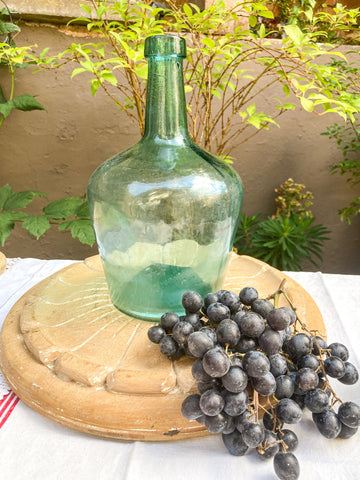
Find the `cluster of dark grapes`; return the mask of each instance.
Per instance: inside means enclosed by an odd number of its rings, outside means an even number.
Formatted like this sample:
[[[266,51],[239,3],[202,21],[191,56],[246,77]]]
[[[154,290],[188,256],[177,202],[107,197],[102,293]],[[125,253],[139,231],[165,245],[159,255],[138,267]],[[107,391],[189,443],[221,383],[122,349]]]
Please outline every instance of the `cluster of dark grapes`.
[[[232,291],[222,290],[206,295],[204,299],[196,292],[190,291],[183,294],[184,317],[168,311],[161,317],[159,325],[152,326],[148,332],[149,339],[160,346],[160,351],[171,360],[179,359],[183,354],[193,358],[192,374],[197,383],[198,393],[191,394],[184,401],[181,408],[182,415],[186,418],[203,424],[210,433],[221,433],[224,444],[231,454],[241,456],[252,448],[264,459],[273,458],[275,472],[281,480],[296,480],[299,475],[299,463],[293,452],[298,444],[297,435],[291,430],[284,428],[284,424],[295,424],[301,421],[305,407],[309,409],[319,432],[327,438],[349,438],[355,434],[360,424],[360,407],[353,402],[342,403],[337,397],[329,382],[329,377],[335,378],[344,384],[353,385],[359,378],[358,370],[348,360],[349,352],[343,344],[335,343],[328,345],[322,337],[311,333],[296,333],[295,325],[299,322],[295,310],[289,307],[276,307],[269,299],[259,298],[257,290],[251,287],[244,287],[238,295]],[[335,403],[340,403],[339,411],[334,412]]]

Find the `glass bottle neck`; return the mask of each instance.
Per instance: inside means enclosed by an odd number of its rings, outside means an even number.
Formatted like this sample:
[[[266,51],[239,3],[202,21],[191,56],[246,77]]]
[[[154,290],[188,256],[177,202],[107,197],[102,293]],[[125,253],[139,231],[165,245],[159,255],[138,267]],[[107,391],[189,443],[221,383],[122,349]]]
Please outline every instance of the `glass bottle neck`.
[[[187,124],[186,103],[185,98],[183,78],[183,62],[180,56],[172,55],[174,56],[148,56],[148,79],[146,101],[145,127],[143,139],[150,138],[157,138],[163,140],[182,140],[189,138]]]

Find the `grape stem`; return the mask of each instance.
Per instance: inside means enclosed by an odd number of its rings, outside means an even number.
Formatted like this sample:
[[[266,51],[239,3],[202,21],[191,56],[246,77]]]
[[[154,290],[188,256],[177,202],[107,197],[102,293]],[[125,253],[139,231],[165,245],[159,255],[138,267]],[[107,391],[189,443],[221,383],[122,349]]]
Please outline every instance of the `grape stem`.
[[[294,311],[296,315],[296,320],[300,325],[302,330],[311,336],[312,341],[315,343],[320,353],[320,367],[325,378],[327,386],[332,394],[332,399],[330,407],[331,409],[337,402],[344,403],[336,394],[331,385],[327,375],[325,371],[323,359],[324,351],[326,351],[322,348],[320,346],[313,331],[308,328],[305,322],[302,321],[298,316],[296,312],[296,308],[284,287],[285,287],[286,279],[284,278],[281,283],[277,291],[273,294],[268,297],[268,299],[274,298],[274,305],[276,309],[277,307],[276,301],[278,303],[281,294],[283,294],[290,306]],[[294,329],[294,333],[296,333],[296,323]]]

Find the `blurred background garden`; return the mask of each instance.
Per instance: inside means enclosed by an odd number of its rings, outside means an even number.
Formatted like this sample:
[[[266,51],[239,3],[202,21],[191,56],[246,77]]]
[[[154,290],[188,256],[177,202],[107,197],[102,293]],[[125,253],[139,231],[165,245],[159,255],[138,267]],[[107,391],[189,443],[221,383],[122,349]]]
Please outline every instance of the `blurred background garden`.
[[[360,123],[360,63],[359,56],[360,24],[359,1],[318,2],[314,0],[254,2],[216,1],[174,2],[88,1],[19,1],[0,2],[0,231],[1,249],[7,257],[21,257],[81,259],[97,253],[85,196],[89,176],[105,160],[139,140],[143,131],[147,69],[143,53],[143,41],[149,35],[166,32],[181,34],[187,39],[188,54],[185,70],[185,90],[187,94],[189,131],[195,142],[231,163],[242,179],[245,191],[242,217],[235,241],[237,252],[257,257],[283,270],[319,270],[330,273],[360,274],[359,242],[360,238]]]

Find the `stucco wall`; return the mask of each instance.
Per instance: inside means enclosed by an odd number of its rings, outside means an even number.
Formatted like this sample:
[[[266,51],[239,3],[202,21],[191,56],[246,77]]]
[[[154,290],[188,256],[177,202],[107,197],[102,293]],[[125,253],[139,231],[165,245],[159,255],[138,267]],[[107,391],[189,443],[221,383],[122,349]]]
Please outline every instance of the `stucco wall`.
[[[18,71],[16,77],[16,94],[30,93],[37,96],[38,100],[46,107],[46,111],[25,112],[13,111],[0,130],[0,184],[9,183],[15,191],[37,189],[48,193],[47,199],[35,199],[34,212],[46,203],[70,195],[81,195],[85,192],[89,177],[97,166],[112,155],[128,147],[139,139],[138,131],[116,107],[99,91],[95,98],[91,95],[89,87],[81,76],[70,79],[70,70],[66,69],[53,72],[41,72],[33,74],[27,69]],[[321,270],[325,272],[342,273],[360,273],[359,239],[360,235],[360,219],[354,220],[351,227],[341,222],[336,211],[346,205],[355,195],[346,184],[345,179],[329,175],[329,166],[343,157],[333,142],[319,134],[335,121],[341,122],[341,118],[329,115],[320,117],[304,112],[299,109],[280,118],[281,128],[273,127],[268,131],[262,132],[252,140],[238,148],[234,153],[235,161],[234,166],[241,176],[245,187],[244,210],[247,214],[264,213],[272,214],[274,210],[274,188],[289,177],[306,186],[315,196],[313,209],[317,222],[324,224],[331,230],[331,239],[326,244]],[[8,257],[69,258],[80,259],[96,253],[96,247],[91,249],[72,239],[70,234],[57,232],[55,227],[37,242],[18,225],[2,250]],[[47,25],[21,24],[22,32],[16,39],[18,45],[38,44],[40,50],[49,45],[53,52],[59,51],[74,41],[79,41],[79,37],[74,38],[57,27]],[[0,83],[7,92],[10,86],[6,71],[0,69]],[[263,97],[262,104],[257,102],[258,108],[266,110],[267,98]]]

